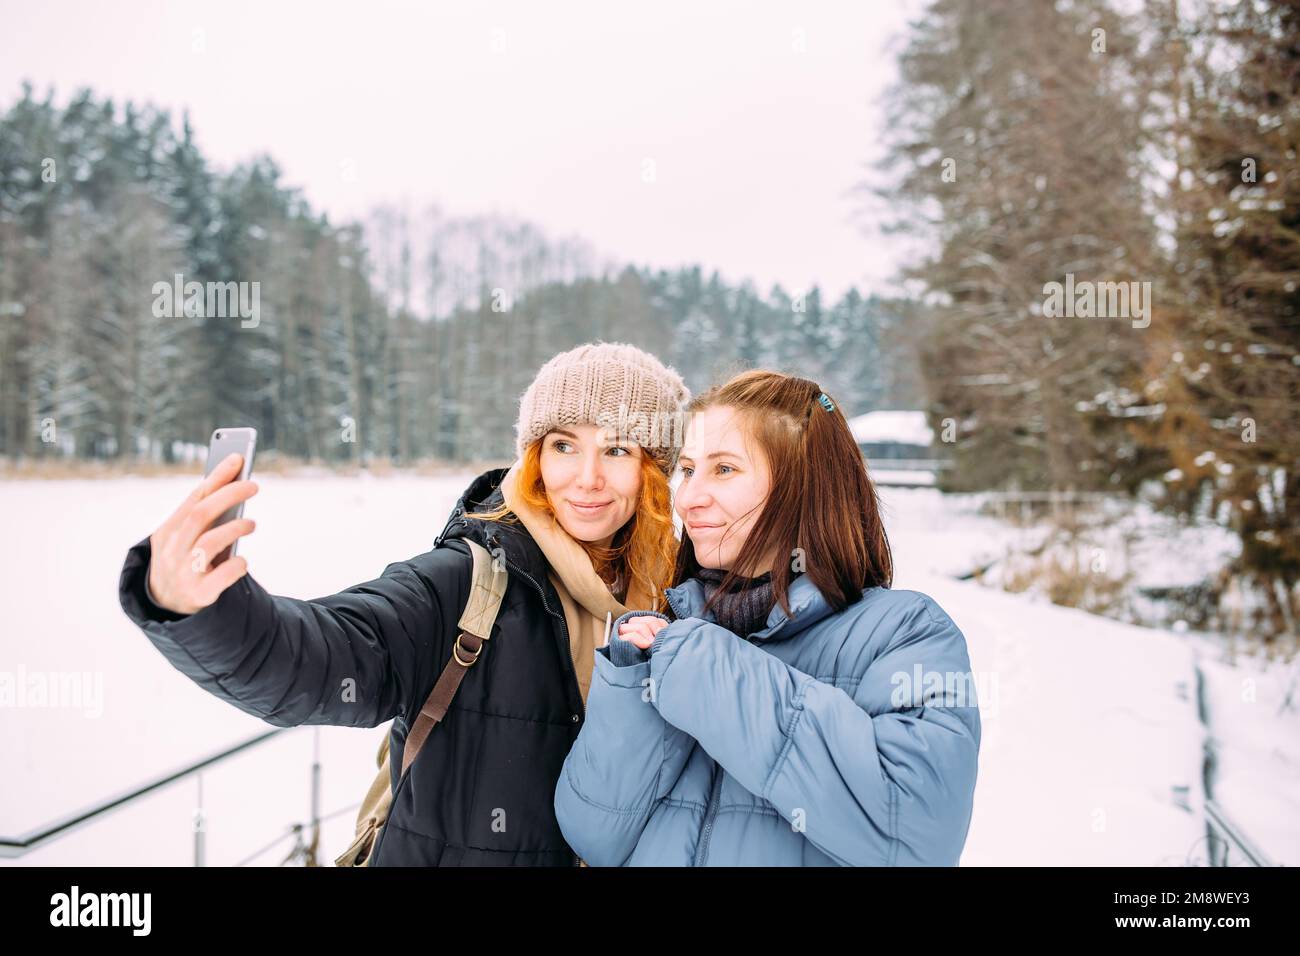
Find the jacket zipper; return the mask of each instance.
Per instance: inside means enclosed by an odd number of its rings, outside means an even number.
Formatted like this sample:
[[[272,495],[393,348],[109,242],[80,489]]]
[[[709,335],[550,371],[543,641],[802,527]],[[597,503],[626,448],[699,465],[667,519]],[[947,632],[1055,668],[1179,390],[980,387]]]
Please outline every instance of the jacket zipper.
[[[562,613],[557,613],[549,607],[544,589],[531,575],[506,559],[507,568],[514,570],[520,577],[528,581],[538,593],[544,608],[551,615],[559,620],[570,665],[570,674],[576,687],[577,683],[576,670],[576,662],[573,658],[571,642],[569,638],[566,621]],[[585,703],[581,698],[580,687],[578,697],[584,719],[586,711]],[[582,865],[582,859],[575,854],[572,866],[578,867]]]
[[[546,611],[559,621],[567,650],[567,656],[570,663],[570,673],[573,678],[575,686],[577,685],[576,668],[576,661],[573,657],[571,643],[567,629],[567,623],[562,613],[555,612],[547,602],[544,590],[534,578],[522,569],[507,560],[507,567],[514,570],[521,577],[528,581],[537,591]],[[585,705],[579,692],[578,699],[584,718],[586,713]]]
[[[545,610],[560,622],[568,657],[570,664],[570,673],[573,679],[575,687],[578,686],[576,674],[576,661],[573,657],[571,643],[567,629],[567,622],[562,612],[557,612],[551,608],[547,601],[545,591],[535,578],[530,574],[506,558],[505,563],[508,569],[513,570],[516,574],[529,582],[538,593]],[[505,549],[501,549],[499,539],[495,538],[490,538],[487,543],[494,548],[499,549],[504,559]],[[584,720],[586,712],[585,704],[582,700],[579,687],[578,698]],[[441,535],[435,545],[441,541]]]
[[[696,853],[696,857],[693,866],[704,866],[707,856],[711,832],[718,809],[719,796],[722,780],[721,766],[714,762],[714,773],[712,786],[704,824],[701,835],[701,841]]]

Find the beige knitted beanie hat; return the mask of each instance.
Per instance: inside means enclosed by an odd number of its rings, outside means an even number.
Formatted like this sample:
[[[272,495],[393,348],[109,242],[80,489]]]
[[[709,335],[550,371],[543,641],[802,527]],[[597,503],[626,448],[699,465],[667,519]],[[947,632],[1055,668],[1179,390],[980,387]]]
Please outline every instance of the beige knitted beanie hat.
[[[601,424],[638,443],[670,477],[675,468],[683,431],[682,414],[690,394],[679,375],[647,352],[626,343],[587,343],[549,359],[522,396],[516,430],[516,452],[521,458],[529,444],[560,425]]]

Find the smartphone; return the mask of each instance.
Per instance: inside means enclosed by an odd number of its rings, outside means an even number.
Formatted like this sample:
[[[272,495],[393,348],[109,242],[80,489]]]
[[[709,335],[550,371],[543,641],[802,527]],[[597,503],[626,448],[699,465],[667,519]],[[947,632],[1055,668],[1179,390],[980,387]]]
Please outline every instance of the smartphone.
[[[250,427],[222,428],[215,429],[210,439],[205,477],[222,461],[232,453],[236,452],[242,455],[242,468],[236,480],[245,480],[251,476],[257,437],[257,429]],[[242,516],[245,502],[241,501],[220,515],[212,524],[213,528]],[[215,567],[236,553],[238,543],[238,538],[213,559],[210,566]]]

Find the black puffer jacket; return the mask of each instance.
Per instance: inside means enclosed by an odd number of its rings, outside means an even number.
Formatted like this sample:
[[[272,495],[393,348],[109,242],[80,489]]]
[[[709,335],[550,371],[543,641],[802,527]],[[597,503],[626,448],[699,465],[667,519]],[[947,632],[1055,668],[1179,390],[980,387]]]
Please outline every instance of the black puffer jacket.
[[[507,469],[494,469],[478,477],[463,494],[430,552],[387,566],[380,578],[310,601],[270,595],[247,573],[211,605],[184,618],[152,605],[144,589],[151,549],[147,537],[129,550],[120,578],[121,607],[177,669],[212,694],[278,727],[312,724],[374,727],[393,719],[390,762],[396,779],[406,733],[450,657],[468,592],[472,563],[464,537],[504,554],[511,579],[490,642],[466,676],[445,719],[435,727],[398,790],[371,862],[371,866],[546,866],[579,864],[557,825],[553,803],[558,774],[585,717],[559,598],[548,578],[545,556],[523,526],[464,518],[465,511],[486,511],[502,503],[499,484]],[[357,779],[358,796],[368,781]]]

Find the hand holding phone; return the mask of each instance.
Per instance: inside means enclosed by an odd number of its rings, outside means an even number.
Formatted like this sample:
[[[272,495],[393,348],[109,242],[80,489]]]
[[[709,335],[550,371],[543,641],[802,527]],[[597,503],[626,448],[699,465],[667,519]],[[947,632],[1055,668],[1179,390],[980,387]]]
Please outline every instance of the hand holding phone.
[[[247,560],[233,555],[238,538],[253,531],[256,523],[242,516],[244,502],[258,492],[258,485],[249,479],[255,440],[254,429],[219,429],[213,433],[206,477],[150,537],[151,555],[147,583],[156,604],[178,614],[191,614],[215,602],[222,592],[247,572]],[[232,444],[243,450],[224,452]]]

